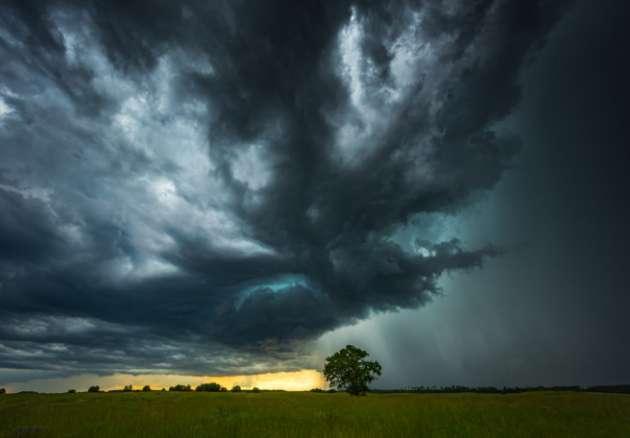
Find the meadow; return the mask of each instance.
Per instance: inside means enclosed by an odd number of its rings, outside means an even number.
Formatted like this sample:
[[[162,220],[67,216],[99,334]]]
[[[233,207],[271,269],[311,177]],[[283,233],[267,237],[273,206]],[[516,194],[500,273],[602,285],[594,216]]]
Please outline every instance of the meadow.
[[[341,392],[336,394],[301,392],[221,393],[132,392],[127,393],[25,394],[9,394],[0,396],[0,437],[303,437],[630,437],[630,395],[614,394],[558,392],[537,392],[501,395],[477,394],[372,394],[362,397],[353,397]]]

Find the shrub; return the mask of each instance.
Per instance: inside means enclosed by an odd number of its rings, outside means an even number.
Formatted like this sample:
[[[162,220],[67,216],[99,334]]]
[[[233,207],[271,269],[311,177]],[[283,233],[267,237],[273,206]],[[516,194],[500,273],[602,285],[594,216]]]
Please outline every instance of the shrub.
[[[309,391],[312,392],[317,393],[321,393],[326,392],[323,389],[319,388],[313,388]]]
[[[76,393],[76,390],[74,389],[69,389],[67,392],[67,393],[72,394]]]
[[[231,392],[241,392],[241,387],[238,385],[236,385],[232,387]]]
[[[150,392],[151,390],[150,386],[149,385],[145,385],[142,389],[143,392]]]
[[[185,392],[192,391],[192,389],[190,385],[185,385],[177,384],[179,385],[171,386],[169,389],[169,391],[174,391]]]
[[[96,393],[100,391],[100,387],[97,385],[93,385],[95,386],[91,386],[88,388],[88,392],[92,393]]]
[[[218,392],[221,390],[221,386],[217,383],[213,382],[209,383],[206,383],[198,385],[195,390],[199,392]]]
[[[251,391],[251,392],[258,393],[260,392],[260,389],[257,387],[253,387]]]
[[[0,394],[4,394],[6,393],[6,389],[4,388],[0,388]]]
[[[132,392],[133,390],[133,389],[132,385],[126,385],[124,386],[122,391],[125,392]]]

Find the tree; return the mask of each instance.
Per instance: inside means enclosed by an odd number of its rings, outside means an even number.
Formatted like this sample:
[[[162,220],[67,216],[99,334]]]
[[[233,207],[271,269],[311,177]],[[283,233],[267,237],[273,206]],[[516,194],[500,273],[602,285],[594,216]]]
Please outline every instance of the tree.
[[[132,385],[125,385],[123,389],[123,392],[132,392],[133,390],[133,389]]]
[[[6,389],[4,388],[0,388],[0,394],[4,394],[6,393]]]
[[[186,392],[192,391],[190,385],[185,385],[177,384],[179,385],[171,386],[168,391]]]
[[[150,386],[149,385],[145,385],[144,387],[143,385],[142,391],[145,392],[150,392],[151,390]]]
[[[89,387],[88,392],[95,393],[99,392],[100,388],[98,385],[94,385]]]
[[[69,389],[67,392],[67,393],[72,394],[76,393],[76,390],[74,389]]]
[[[213,382],[209,383],[206,383],[198,385],[195,390],[199,392],[218,392],[221,390],[221,386],[217,383]]]
[[[342,389],[353,395],[357,395],[364,394],[368,389],[368,383],[372,382],[376,377],[381,375],[381,365],[376,361],[369,361],[364,359],[370,354],[352,345],[347,345],[346,347],[327,358],[323,373],[330,384],[338,389]]]
[[[231,392],[241,392],[241,387],[238,385],[236,385],[232,387]]]

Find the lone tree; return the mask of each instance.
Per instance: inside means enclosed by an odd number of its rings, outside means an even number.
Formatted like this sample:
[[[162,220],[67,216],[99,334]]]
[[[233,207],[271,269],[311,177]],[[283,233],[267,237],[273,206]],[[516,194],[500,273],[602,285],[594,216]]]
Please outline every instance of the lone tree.
[[[326,359],[326,363],[323,372],[325,377],[331,385],[337,387],[337,389],[344,390],[353,395],[360,395],[365,393],[368,389],[367,384],[373,381],[376,377],[381,375],[381,365],[376,361],[369,361],[364,359],[368,356],[368,353],[352,345],[347,346]]]

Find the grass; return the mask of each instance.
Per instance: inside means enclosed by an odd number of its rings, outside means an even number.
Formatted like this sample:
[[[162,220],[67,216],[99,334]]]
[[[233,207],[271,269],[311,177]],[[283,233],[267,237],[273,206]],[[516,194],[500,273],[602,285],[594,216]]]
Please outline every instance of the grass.
[[[503,395],[471,394],[371,394],[365,397],[352,397],[344,393],[328,394],[278,392],[248,393],[186,393],[153,392],[145,393],[10,394],[0,396],[0,437],[302,437],[584,437],[630,437],[630,395],[558,392],[537,392]]]

